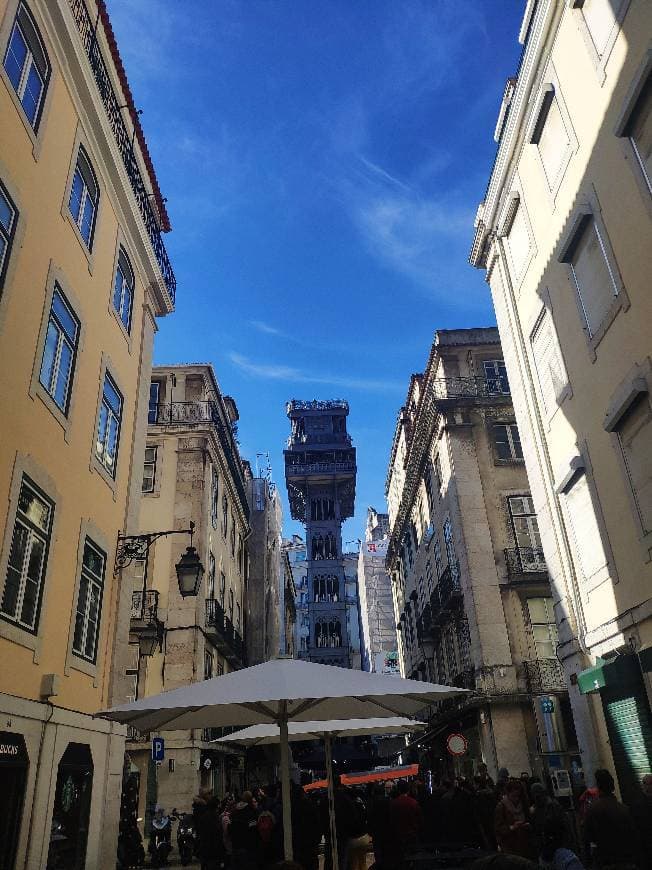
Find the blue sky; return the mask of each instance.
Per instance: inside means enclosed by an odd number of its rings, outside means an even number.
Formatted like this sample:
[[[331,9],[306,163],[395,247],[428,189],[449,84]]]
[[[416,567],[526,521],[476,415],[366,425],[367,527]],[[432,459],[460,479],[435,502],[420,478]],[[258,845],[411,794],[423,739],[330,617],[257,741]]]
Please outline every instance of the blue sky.
[[[384,510],[384,482],[394,426],[412,372],[423,370],[435,329],[485,325],[495,322],[484,277],[466,264],[475,211],[485,187],[495,151],[492,135],[506,78],[516,71],[523,0],[122,0],[108,0],[109,11],[173,226],[166,242],[178,280],[177,312],[160,323],[155,348],[155,363],[212,362],[223,390],[237,399],[242,454],[253,461],[257,452],[269,451],[274,479],[284,493],[282,449],[289,430],[283,403],[290,398],[348,398],[351,408],[349,426],[358,450],[356,517],[345,526],[344,541],[362,537],[367,504]],[[300,530],[290,520],[285,501],[285,534]]]

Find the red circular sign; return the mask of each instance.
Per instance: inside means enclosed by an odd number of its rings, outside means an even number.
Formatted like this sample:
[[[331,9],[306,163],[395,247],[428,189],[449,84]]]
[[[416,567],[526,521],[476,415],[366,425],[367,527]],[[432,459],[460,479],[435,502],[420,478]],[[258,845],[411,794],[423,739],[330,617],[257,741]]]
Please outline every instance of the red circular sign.
[[[454,756],[461,756],[467,753],[468,747],[468,741],[464,735],[460,733],[453,733],[448,736],[446,743],[447,749],[450,754]]]

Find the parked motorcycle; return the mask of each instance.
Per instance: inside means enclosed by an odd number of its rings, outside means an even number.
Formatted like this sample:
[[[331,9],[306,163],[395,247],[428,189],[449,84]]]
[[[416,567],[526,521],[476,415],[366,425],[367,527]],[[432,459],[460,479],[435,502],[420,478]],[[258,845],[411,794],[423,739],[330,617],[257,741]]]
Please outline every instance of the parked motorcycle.
[[[196,848],[196,840],[193,815],[189,813],[182,813],[177,816],[178,820],[177,833],[177,846],[179,853],[181,865],[186,866],[192,862]]]
[[[171,841],[172,821],[170,816],[166,814],[161,807],[157,807],[153,818],[149,846],[152,867],[159,868],[167,865],[167,860],[172,848]]]

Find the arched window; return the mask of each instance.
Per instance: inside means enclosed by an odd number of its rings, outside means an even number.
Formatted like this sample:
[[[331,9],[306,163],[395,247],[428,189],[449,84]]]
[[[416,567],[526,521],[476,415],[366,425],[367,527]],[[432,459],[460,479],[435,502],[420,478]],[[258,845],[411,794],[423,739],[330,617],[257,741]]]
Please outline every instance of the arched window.
[[[325,541],[325,548],[323,558],[330,559],[337,559],[337,551],[335,543],[335,539],[333,534],[329,532],[326,536]]]
[[[50,75],[50,65],[44,45],[33,17],[26,4],[20,2],[3,62],[5,70],[18,97],[25,113],[33,129],[37,130]]]
[[[113,303],[114,309],[127,331],[130,333],[135,282],[134,273],[126,253],[122,247],[120,247],[114,284],[113,297]]]
[[[91,250],[92,246],[99,198],[99,188],[95,174],[85,150],[80,145],[70,193],[69,208],[72,216],[87,247]]]

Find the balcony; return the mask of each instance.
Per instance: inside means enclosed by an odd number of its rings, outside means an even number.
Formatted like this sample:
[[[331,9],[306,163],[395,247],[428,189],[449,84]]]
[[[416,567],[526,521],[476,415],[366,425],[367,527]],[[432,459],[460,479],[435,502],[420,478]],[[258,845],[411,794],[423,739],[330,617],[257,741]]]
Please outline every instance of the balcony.
[[[144,626],[150,626],[158,623],[158,608],[159,592],[156,590],[142,590],[132,593],[131,614],[132,630],[134,630],[134,623],[138,623]]]
[[[310,475],[329,474],[354,474],[356,471],[356,461],[328,461],[326,462],[319,462],[296,464],[286,462],[286,476],[291,477],[298,477]]]
[[[171,301],[174,306],[176,290],[176,280],[161,235],[160,219],[155,213],[151,202],[155,195],[149,191],[143,179],[134,150],[132,132],[128,130],[123,115],[125,99],[118,99],[111,83],[111,78],[100,50],[96,34],[98,22],[93,21],[83,0],[69,0],[70,8],[82,41],[83,47],[88,58],[116,145],[119,152],[164,282]],[[145,160],[149,159],[143,141],[140,146]]]
[[[201,423],[213,423],[220,424],[218,409],[213,401],[193,401],[189,402],[171,402],[149,407],[148,425],[189,425]]]
[[[290,448],[294,446],[316,444],[339,445],[352,446],[352,439],[349,434],[338,432],[339,433],[316,434],[312,433],[308,434],[298,434],[290,435],[287,440],[287,447]]]
[[[547,566],[542,548],[524,547],[506,548],[504,552],[508,576],[510,580],[521,579],[543,579],[548,577]]]
[[[206,608],[205,617],[205,626],[208,637],[218,650],[234,668],[244,666],[244,646],[242,638],[220,604],[216,599],[207,599],[205,603]]]
[[[433,381],[435,399],[438,401],[468,399],[505,399],[510,397],[509,391],[505,389],[506,384],[498,377],[458,377],[440,378]]]
[[[286,403],[286,413],[289,414],[293,411],[308,411],[312,410],[325,411],[330,411],[335,410],[349,412],[349,406],[347,401],[342,399],[326,400],[298,400],[294,399]]]
[[[524,667],[527,691],[532,694],[538,694],[565,691],[567,687],[562,664],[555,658],[548,658],[524,661]]]
[[[459,564],[456,562],[451,565],[447,566],[439,579],[438,586],[440,604],[442,611],[446,611],[461,603],[462,599],[462,591],[460,579]]]

